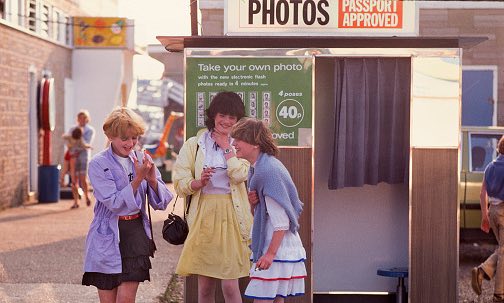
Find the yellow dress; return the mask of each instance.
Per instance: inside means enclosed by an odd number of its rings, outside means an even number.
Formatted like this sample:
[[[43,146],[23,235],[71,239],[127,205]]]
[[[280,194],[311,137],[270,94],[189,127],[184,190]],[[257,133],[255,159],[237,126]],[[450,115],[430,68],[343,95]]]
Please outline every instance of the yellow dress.
[[[241,235],[235,209],[232,202],[231,195],[221,194],[201,194],[195,216],[181,254],[178,265],[176,269],[176,273],[184,276],[193,274],[222,279],[236,279],[241,277],[248,276],[251,263],[249,258],[250,256],[249,241],[243,239]]]

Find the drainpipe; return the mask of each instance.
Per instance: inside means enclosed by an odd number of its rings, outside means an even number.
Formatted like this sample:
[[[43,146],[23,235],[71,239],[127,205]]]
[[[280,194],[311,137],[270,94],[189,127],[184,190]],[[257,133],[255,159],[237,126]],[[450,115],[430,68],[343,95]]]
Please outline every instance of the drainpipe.
[[[194,36],[198,36],[198,16],[197,12],[198,8],[198,0],[189,0],[190,4],[191,27],[191,35]]]

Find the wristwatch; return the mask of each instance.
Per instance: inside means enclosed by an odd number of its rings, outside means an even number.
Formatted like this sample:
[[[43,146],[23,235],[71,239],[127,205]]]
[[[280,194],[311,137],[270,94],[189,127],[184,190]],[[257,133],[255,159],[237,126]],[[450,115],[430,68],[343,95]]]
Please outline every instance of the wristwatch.
[[[225,148],[227,149],[223,149],[225,150],[223,151],[224,155],[231,153],[232,150],[229,148]]]

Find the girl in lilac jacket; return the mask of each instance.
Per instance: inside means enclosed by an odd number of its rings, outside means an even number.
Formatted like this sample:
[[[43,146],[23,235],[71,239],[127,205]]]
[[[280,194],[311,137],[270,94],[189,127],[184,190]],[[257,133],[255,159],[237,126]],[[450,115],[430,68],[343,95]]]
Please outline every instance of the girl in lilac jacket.
[[[89,176],[96,201],[93,220],[86,241],[86,249],[82,285],[97,286],[100,302],[134,302],[139,283],[150,279],[150,259],[151,251],[149,218],[146,212],[146,194],[151,208],[164,210],[173,196],[162,180],[159,172],[148,155],[134,150],[139,136],[144,133],[145,127],[142,118],[129,109],[123,107],[113,110],[104,122],[103,129],[110,142],[109,147],[93,157],[89,166]]]

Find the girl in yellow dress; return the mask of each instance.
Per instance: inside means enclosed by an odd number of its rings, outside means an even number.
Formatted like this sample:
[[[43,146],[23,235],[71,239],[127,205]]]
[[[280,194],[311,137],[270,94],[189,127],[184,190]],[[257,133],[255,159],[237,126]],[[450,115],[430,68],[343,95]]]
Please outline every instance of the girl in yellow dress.
[[[248,247],[252,220],[245,183],[248,175],[249,164],[246,160],[238,159],[232,146],[232,141],[229,135],[234,124],[245,115],[244,105],[240,97],[234,92],[221,92],[215,96],[206,112],[206,129],[202,130],[194,137],[188,139],[182,147],[175,163],[173,174],[174,188],[180,196],[192,195],[188,217],[189,233],[184,245],[176,271],[180,275],[198,275],[198,302],[214,302],[216,285],[220,279],[225,302],[242,302],[238,281],[240,277],[248,276],[250,251]]]

